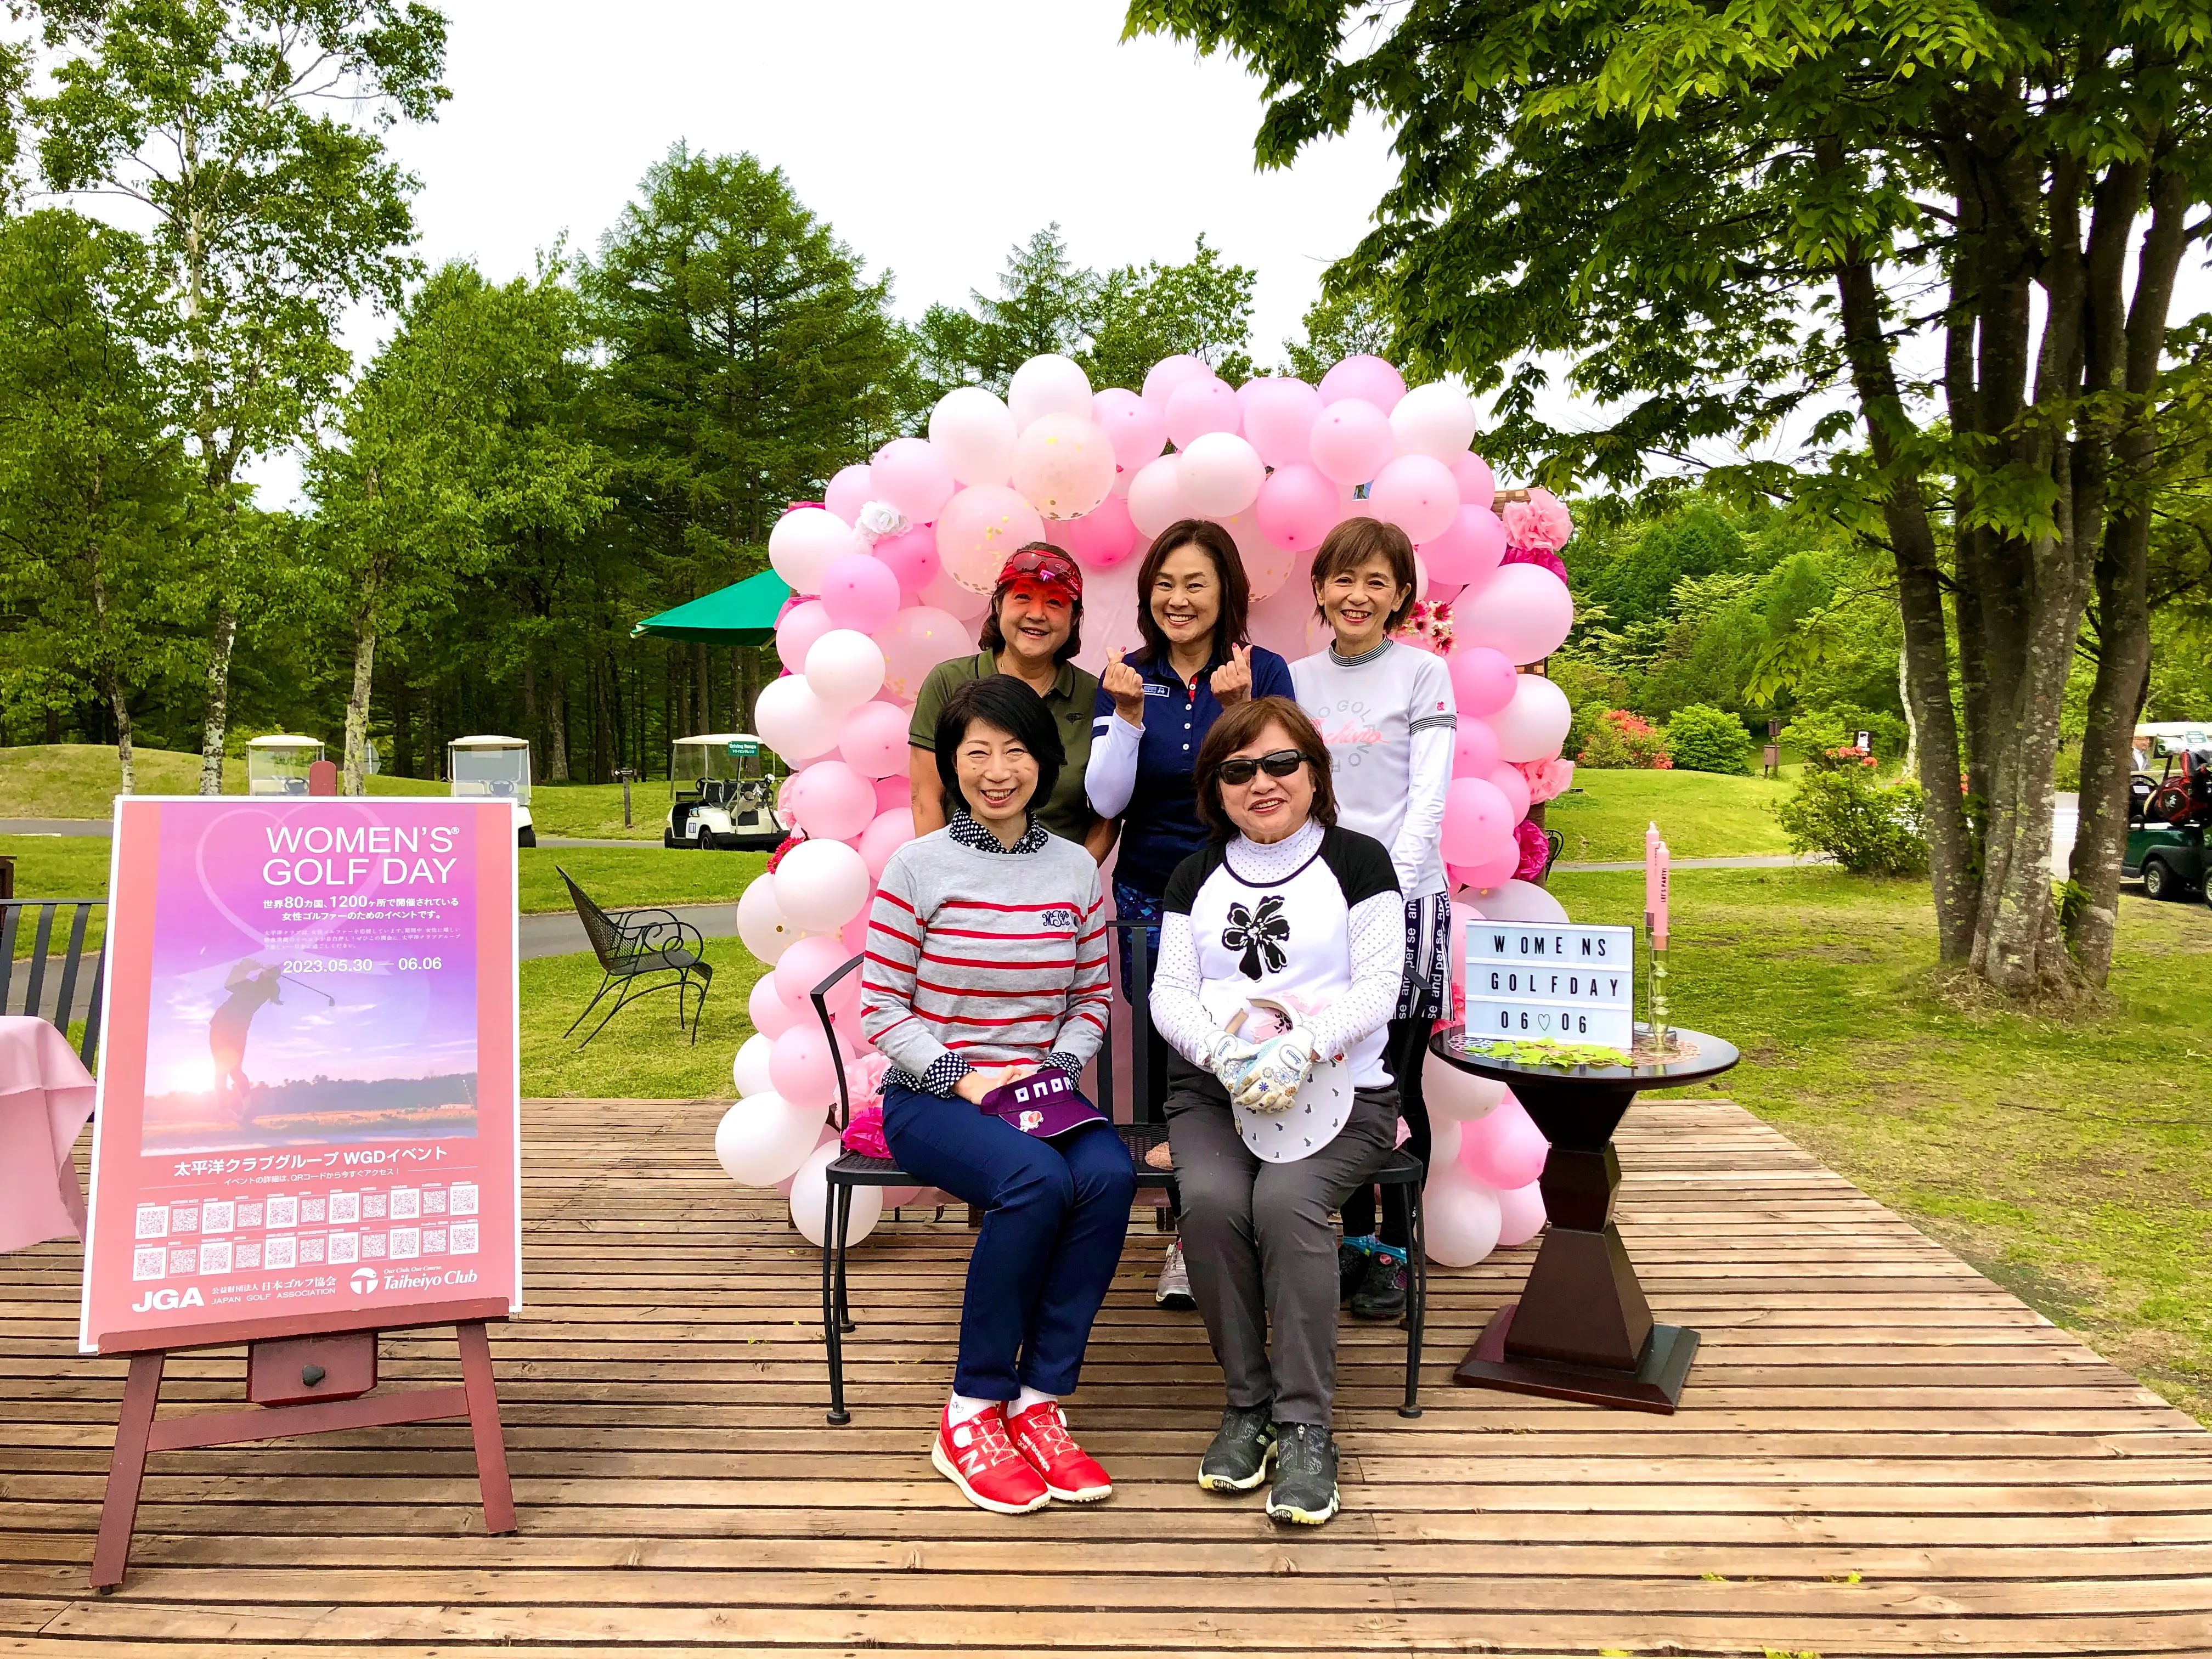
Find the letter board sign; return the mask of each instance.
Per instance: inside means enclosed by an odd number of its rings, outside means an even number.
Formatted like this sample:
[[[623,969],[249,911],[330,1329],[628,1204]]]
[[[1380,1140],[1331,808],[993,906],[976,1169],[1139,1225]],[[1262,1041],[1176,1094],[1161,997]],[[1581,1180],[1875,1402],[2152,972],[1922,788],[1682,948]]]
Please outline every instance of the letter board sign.
[[[1471,1044],[1486,1039],[1601,1045],[1627,1050],[1633,1045],[1633,928],[1526,923],[1471,919],[1464,923],[1463,976],[1466,1038]]]

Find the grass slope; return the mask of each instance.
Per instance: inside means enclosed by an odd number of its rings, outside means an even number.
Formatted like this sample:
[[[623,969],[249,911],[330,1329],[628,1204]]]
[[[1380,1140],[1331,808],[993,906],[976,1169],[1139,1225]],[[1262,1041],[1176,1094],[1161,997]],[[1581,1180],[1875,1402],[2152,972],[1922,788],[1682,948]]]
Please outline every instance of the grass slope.
[[[1563,861],[1591,862],[1642,860],[1646,825],[1656,821],[1674,859],[1783,854],[1790,850],[1771,810],[1789,787],[1786,781],[1690,772],[1577,768],[1574,790],[1547,805],[1546,827],[1564,836]]]
[[[764,967],[734,939],[709,940],[707,957],[716,970],[696,1044],[678,1030],[675,994],[656,994],[623,1007],[584,1048],[577,1045],[607,1010],[604,1002],[573,1037],[562,1035],[584,1008],[602,980],[598,963],[589,954],[540,958],[521,963],[523,1092],[528,1097],[599,1097],[616,1098],[727,1098],[732,1097],[732,1063],[738,1048],[753,1032],[747,1014],[747,996]]]
[[[0,748],[0,817],[106,819],[111,816],[112,798],[119,787],[120,765],[115,750],[103,745],[62,744]],[[198,755],[137,747],[133,756],[135,791],[141,794],[197,794],[200,762]],[[368,780],[371,795],[443,794],[446,785],[417,779],[381,776]],[[246,788],[244,760],[228,757],[224,763],[224,793],[242,795]]]

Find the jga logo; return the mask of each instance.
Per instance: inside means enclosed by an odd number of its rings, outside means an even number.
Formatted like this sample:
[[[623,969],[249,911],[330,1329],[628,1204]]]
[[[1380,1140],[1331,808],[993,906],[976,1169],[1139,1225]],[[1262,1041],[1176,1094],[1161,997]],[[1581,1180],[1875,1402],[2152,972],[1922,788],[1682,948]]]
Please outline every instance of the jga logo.
[[[349,1284],[351,1291],[357,1295],[364,1295],[375,1291],[379,1283],[378,1274],[373,1268],[365,1266],[356,1268],[350,1278]]]
[[[181,1293],[173,1289],[165,1288],[149,1291],[131,1305],[132,1312],[143,1313],[152,1310],[167,1311],[205,1306],[204,1301],[198,1287],[189,1287]]]

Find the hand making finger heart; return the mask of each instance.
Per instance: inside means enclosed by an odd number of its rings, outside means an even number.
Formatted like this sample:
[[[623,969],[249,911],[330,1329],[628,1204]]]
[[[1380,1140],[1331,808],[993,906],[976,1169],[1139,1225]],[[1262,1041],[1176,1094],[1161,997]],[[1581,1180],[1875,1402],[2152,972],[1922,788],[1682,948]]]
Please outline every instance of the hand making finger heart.
[[[1210,686],[1218,702],[1224,709],[1248,699],[1251,693],[1250,647],[1240,645],[1232,647],[1230,661],[1216,671],[1211,678]]]
[[[1129,724],[1142,726],[1144,713],[1144,682],[1137,671],[1124,662],[1116,661],[1108,665],[1100,680],[1102,687],[1114,701],[1116,714]]]

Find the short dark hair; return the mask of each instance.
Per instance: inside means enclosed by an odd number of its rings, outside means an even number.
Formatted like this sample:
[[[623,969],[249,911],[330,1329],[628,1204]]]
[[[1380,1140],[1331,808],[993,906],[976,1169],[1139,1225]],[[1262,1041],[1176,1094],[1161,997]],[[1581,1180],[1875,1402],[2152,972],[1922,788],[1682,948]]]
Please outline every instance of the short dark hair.
[[[978,646],[994,653],[1006,648],[1006,641],[999,616],[1003,600],[1012,583],[1004,580],[994,586],[987,613],[979,630]],[[1065,665],[1079,653],[1081,648],[1080,627],[1084,605],[1080,596],[1071,597],[1070,626],[1068,636],[1054,655],[1054,665]],[[1073,562],[1071,555],[1048,542],[1040,541],[1024,544],[1016,551],[1048,551]]]
[[[1226,529],[1208,520],[1193,518],[1171,523],[1152,543],[1143,561],[1137,580],[1138,626],[1145,644],[1145,660],[1155,665],[1165,665],[1170,652],[1167,639],[1152,613],[1150,593],[1167,558],[1185,546],[1195,546],[1207,555],[1214,567],[1221,597],[1211,653],[1213,659],[1226,660],[1231,647],[1249,643],[1249,586],[1236,544]]]
[[[1066,758],[1055,722],[1043,701],[1026,682],[1005,674],[993,674],[960,684],[948,694],[935,727],[935,757],[945,816],[968,805],[957,781],[957,752],[973,723],[980,721],[1007,732],[1027,749],[1038,765],[1037,784],[1028,805],[1032,816],[1042,809],[1053,793]]]
[[[1331,761],[1316,726],[1296,702],[1279,695],[1241,702],[1218,717],[1200,745],[1195,766],[1197,815],[1216,843],[1225,843],[1238,832],[1222,805],[1218,766],[1237,750],[1258,739],[1270,725],[1279,725],[1307,760],[1313,781],[1314,797],[1310,817],[1325,826],[1334,827],[1338,820]]]
[[[1410,613],[1416,599],[1417,574],[1412,543],[1402,528],[1361,515],[1343,520],[1328,533],[1316,552],[1311,568],[1311,584],[1317,600],[1326,582],[1339,574],[1354,571],[1372,558],[1380,557],[1390,569],[1395,585],[1403,589],[1406,596],[1387,618],[1386,632],[1397,629]]]

